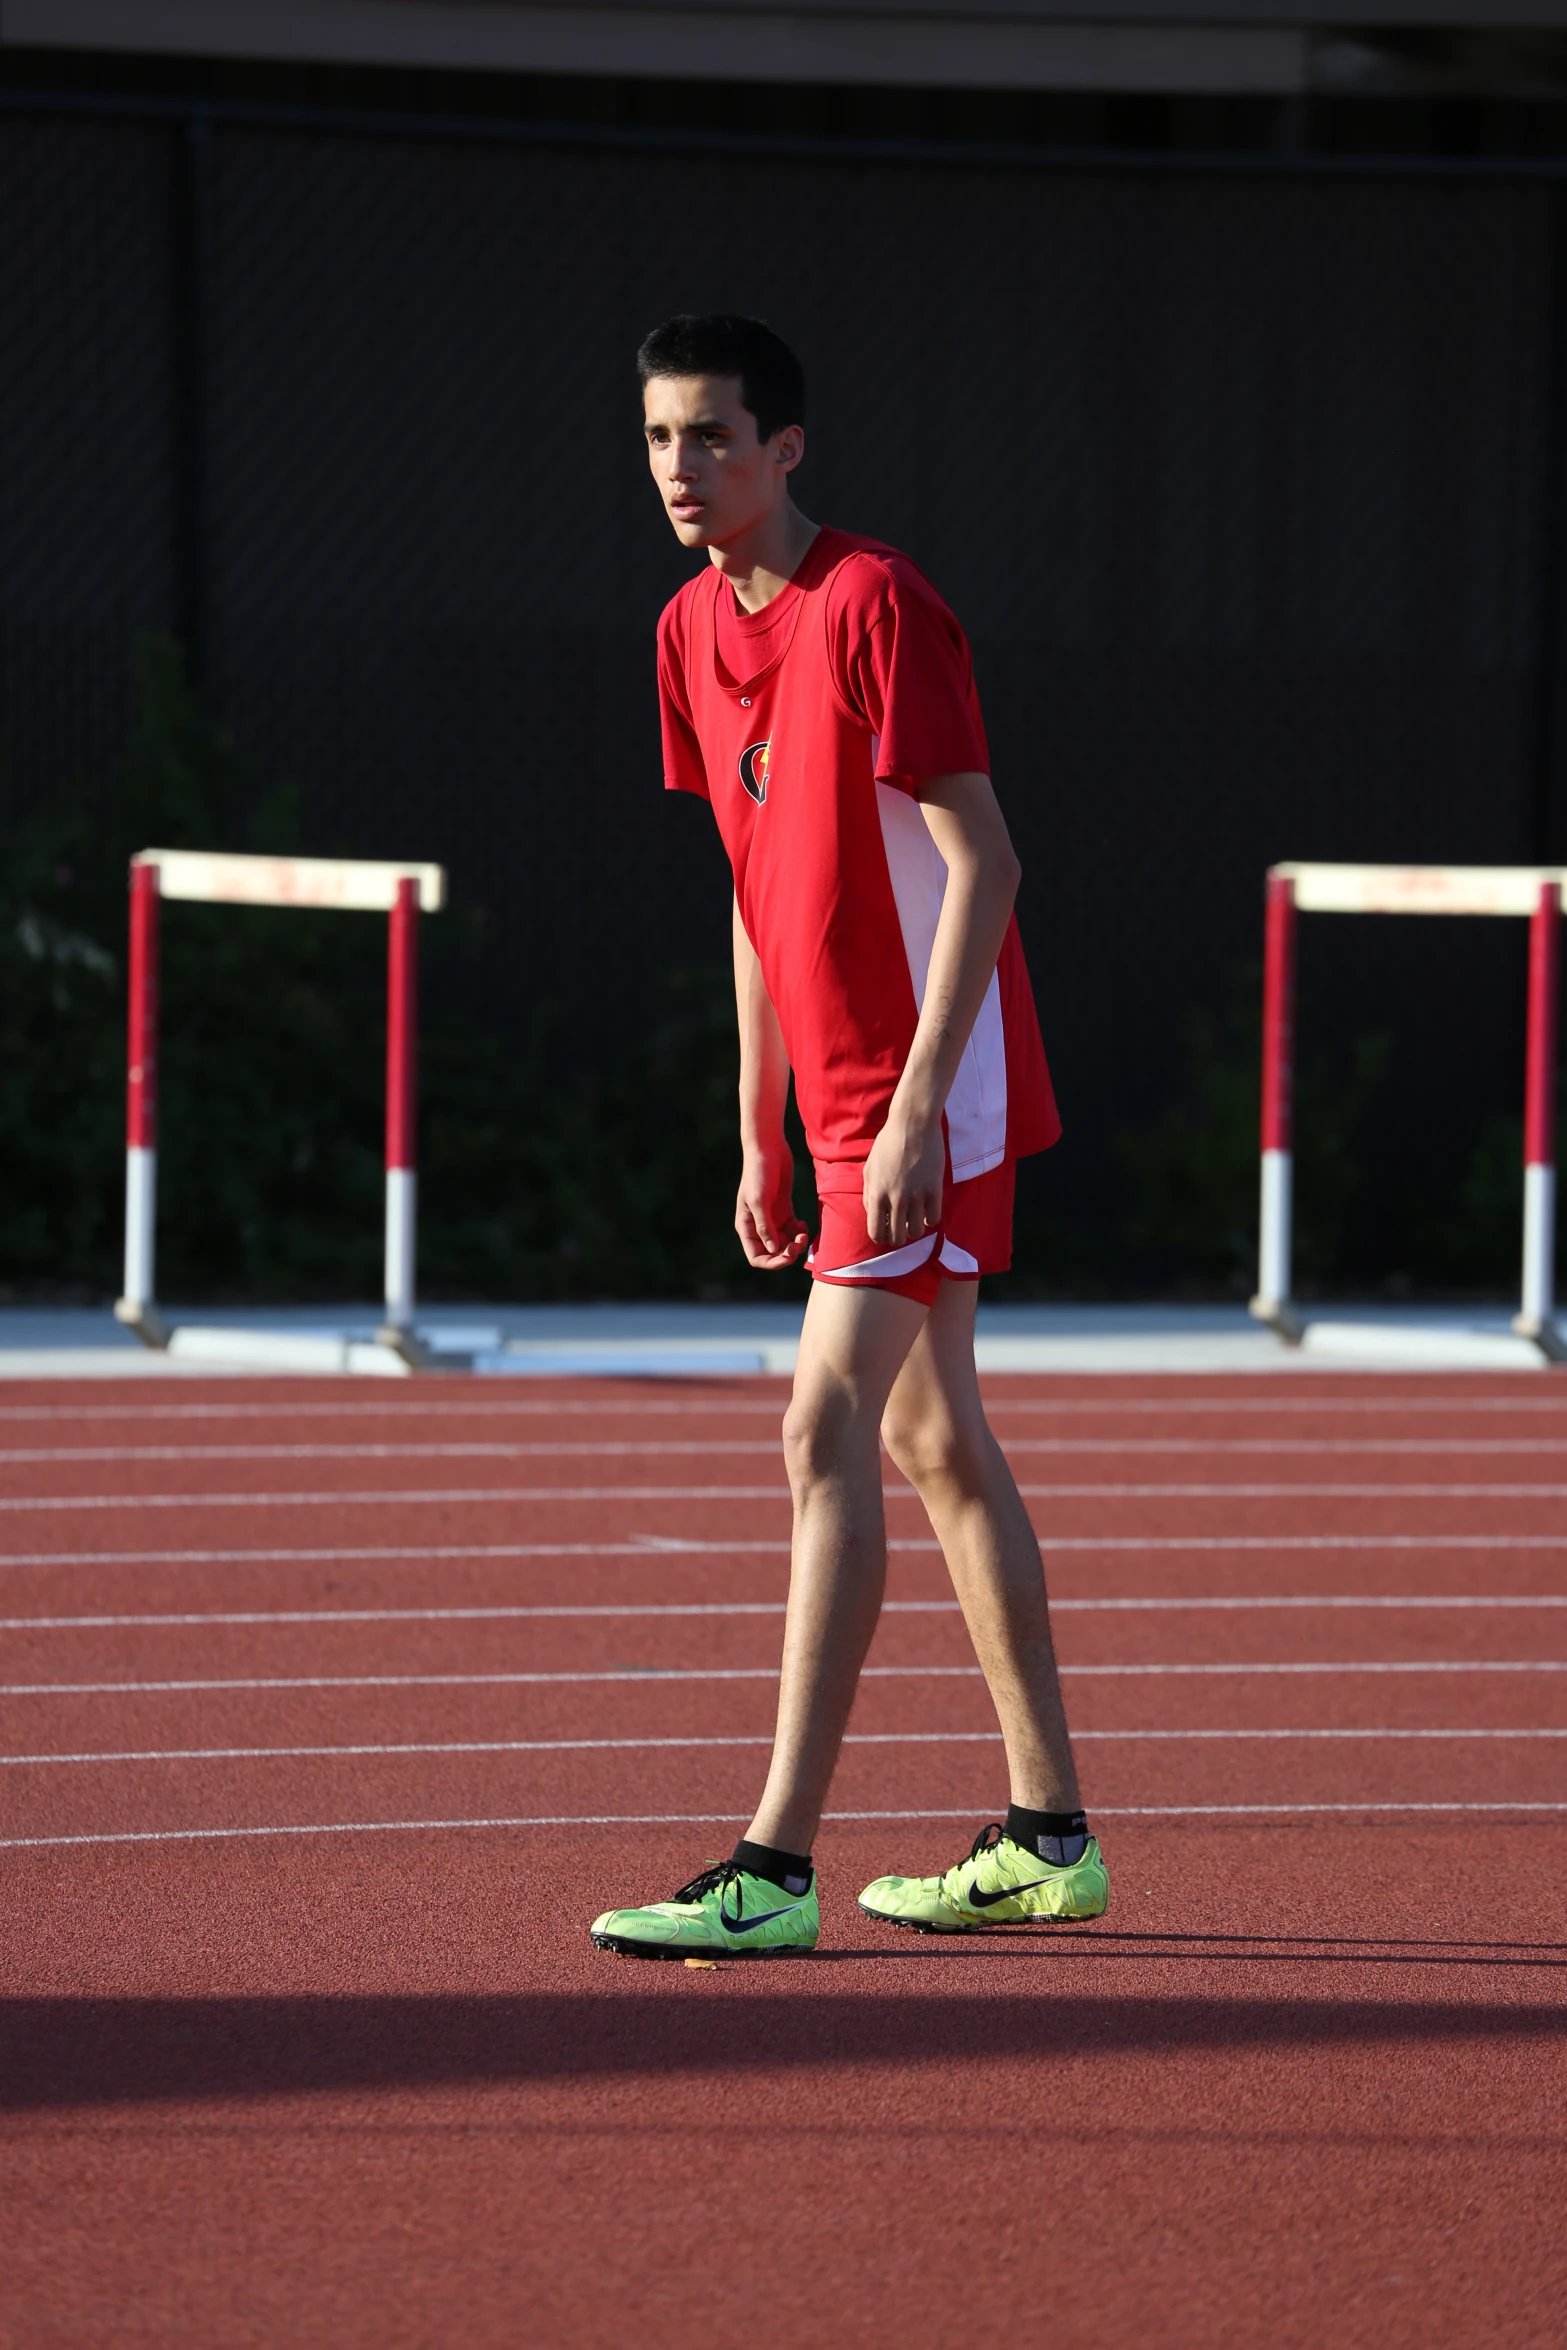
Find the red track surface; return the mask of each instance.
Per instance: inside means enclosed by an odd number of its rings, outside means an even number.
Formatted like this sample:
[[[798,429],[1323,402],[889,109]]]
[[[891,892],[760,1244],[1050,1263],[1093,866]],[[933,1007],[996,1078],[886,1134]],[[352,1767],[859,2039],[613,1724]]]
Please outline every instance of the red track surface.
[[[598,1957],[584,1929],[601,1905],[663,1894],[733,1838],[762,1773],[787,1567],[778,1385],[232,1383],[9,1387],[0,1396],[0,1747],[4,1761],[3,2345],[683,2345],[698,2335],[917,2350],[951,2344],[1560,2345],[1567,2333],[1567,1392],[1552,1379],[992,1380],[995,1416],[1044,1539],[1087,1795],[1112,1867],[1113,1910],[1093,1927],[940,1943],[877,1932],[853,1905],[870,1874],[944,1866],[1006,1799],[993,1720],[916,1502],[890,1490],[891,1596],[821,1842],[824,1948],[808,1963],[695,1971]]]

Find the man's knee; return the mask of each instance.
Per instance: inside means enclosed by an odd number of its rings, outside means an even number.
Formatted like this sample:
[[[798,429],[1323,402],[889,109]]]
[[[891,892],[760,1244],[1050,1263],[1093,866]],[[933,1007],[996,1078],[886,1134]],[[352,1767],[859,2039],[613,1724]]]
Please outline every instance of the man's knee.
[[[983,1432],[963,1424],[941,1397],[900,1398],[895,1391],[882,1417],[881,1436],[894,1463],[916,1488],[922,1491],[940,1484],[972,1485],[982,1470]]]
[[[835,1381],[824,1381],[794,1395],[785,1414],[782,1433],[785,1458],[791,1485],[797,1493],[823,1481],[840,1479],[875,1463],[876,1417],[850,1387]]]

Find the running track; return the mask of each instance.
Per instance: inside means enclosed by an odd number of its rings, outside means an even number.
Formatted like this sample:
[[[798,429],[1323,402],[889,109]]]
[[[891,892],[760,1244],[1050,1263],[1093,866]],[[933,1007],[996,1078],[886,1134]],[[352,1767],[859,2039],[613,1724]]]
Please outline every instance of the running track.
[[[811,1962],[695,1971],[598,1957],[584,1927],[610,1901],[664,1894],[733,1839],[764,1768],[789,1518],[776,1436],[783,1384],[203,1382],[0,1390],[0,1852],[6,1869],[2,2345],[664,2346],[701,2338],[933,2350],[955,2345],[1561,2345],[1567,2321],[1567,1381],[1317,1377],[989,1381],[995,1418],[1044,1541],[1087,1796],[1113,1869],[1113,1911],[1093,1927],[938,1943],[873,1930],[852,1899],[871,1873],[942,1867],[1006,1800],[999,1742],[919,1506],[889,1470],[890,1604],[821,1840],[824,1948]]]

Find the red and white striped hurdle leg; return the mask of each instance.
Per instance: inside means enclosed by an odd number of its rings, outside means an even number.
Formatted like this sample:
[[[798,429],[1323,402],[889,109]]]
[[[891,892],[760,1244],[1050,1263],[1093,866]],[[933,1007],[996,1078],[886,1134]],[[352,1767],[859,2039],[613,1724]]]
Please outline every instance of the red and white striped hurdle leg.
[[[1555,1134],[1556,1047],[1561,885],[1551,880],[1540,885],[1538,904],[1531,919],[1525,1124],[1525,1170],[1522,1297],[1515,1328],[1556,1352],[1554,1316]]]
[[[1296,908],[1294,882],[1289,876],[1268,874],[1266,906],[1261,1128],[1261,1172],[1258,1293],[1251,1303],[1251,1312],[1291,1339],[1299,1336],[1299,1320],[1291,1304],[1293,1018]]]
[[[385,1326],[388,1337],[411,1335],[415,1305],[415,1260],[417,1193],[416,1152],[416,1065],[419,886],[416,879],[400,880],[389,919],[385,1243]]]
[[[123,1293],[116,1307],[117,1317],[157,1344],[162,1342],[162,1328],[155,1309],[157,1152],[156,1147],[158,1035],[159,872],[155,866],[134,866],[131,871],[128,976],[127,1144]]]
[[[142,1311],[155,1300],[156,1149],[132,1146],[127,1149],[123,1303]]]

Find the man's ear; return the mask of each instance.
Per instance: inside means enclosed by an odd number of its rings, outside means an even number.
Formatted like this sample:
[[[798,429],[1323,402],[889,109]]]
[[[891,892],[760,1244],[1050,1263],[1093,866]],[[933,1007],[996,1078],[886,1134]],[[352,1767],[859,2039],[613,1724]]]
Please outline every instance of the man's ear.
[[[802,459],[804,450],[804,437],[803,426],[791,425],[779,429],[774,437],[775,461],[783,470],[790,471],[796,468]]]

